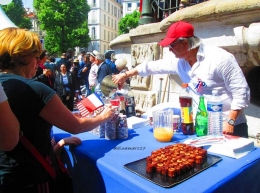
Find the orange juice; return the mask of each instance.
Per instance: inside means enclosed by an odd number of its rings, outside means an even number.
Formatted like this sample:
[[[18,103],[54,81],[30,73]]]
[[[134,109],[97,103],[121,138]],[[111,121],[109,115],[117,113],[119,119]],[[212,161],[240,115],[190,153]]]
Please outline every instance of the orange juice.
[[[168,142],[172,139],[173,133],[173,129],[171,128],[156,128],[152,131],[154,132],[154,137],[155,137],[157,141],[164,142]]]

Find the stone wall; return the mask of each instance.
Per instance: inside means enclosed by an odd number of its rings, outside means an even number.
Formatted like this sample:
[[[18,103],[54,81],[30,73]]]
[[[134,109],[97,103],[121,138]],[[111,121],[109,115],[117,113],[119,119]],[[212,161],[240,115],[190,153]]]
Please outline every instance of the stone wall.
[[[118,37],[110,43],[110,47],[115,50],[118,57],[126,57],[128,62],[127,66],[130,69],[141,63],[144,59],[155,60],[162,58],[173,57],[175,56],[169,52],[168,48],[162,48],[156,43],[163,39],[168,28],[172,23],[181,20],[192,23],[195,29],[195,35],[203,39],[204,44],[215,45],[221,47],[234,54],[241,68],[246,76],[256,67],[260,65],[260,19],[259,15],[260,9],[260,4],[259,0],[211,0],[206,2],[182,9],[174,13],[159,23],[156,23],[143,25],[131,30],[129,34],[125,34]],[[156,104],[164,102],[174,102],[178,101],[178,94],[180,90],[181,81],[177,75],[158,75],[142,78],[138,76],[132,78],[131,85],[135,94],[137,109],[144,112]],[[252,102],[245,112],[248,120],[249,130],[249,136],[255,136],[260,130],[260,107]]]

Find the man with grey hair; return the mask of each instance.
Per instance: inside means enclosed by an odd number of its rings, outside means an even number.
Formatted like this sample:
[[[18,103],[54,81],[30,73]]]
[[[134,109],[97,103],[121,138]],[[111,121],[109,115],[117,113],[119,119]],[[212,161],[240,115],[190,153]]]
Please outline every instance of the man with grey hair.
[[[112,74],[112,70],[110,66],[105,62],[105,58],[104,54],[97,54],[96,56],[96,60],[97,62],[96,63],[98,67],[97,75],[97,79],[98,83],[101,83],[104,78],[108,75],[111,75]]]
[[[221,48],[214,46],[208,46],[203,44],[200,38],[199,38],[194,35],[194,28],[190,23],[179,21],[171,25],[168,30],[166,36],[159,44],[164,47],[169,47],[169,51],[174,54],[170,57],[155,61],[144,62],[133,69],[113,76],[112,80],[117,84],[122,85],[128,77],[136,75],[145,76],[156,74],[178,74],[182,81],[189,84],[189,88],[191,92],[195,106],[194,110],[198,109],[199,96],[203,95],[206,101],[210,96],[213,89],[218,91],[223,105],[223,112],[227,118],[223,124],[223,133],[248,138],[248,128],[244,111],[248,106],[250,99],[250,91],[243,73],[235,58],[232,54]]]

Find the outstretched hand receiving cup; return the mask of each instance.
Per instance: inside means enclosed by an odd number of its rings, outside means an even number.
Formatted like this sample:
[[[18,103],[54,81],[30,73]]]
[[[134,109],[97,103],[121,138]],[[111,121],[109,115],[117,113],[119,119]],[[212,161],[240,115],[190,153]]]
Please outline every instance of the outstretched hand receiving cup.
[[[127,79],[127,77],[124,73],[120,73],[116,75],[112,75],[112,81],[116,84],[118,85],[118,89],[120,90],[124,84]]]
[[[115,110],[112,106],[113,105],[108,104],[110,105],[105,105],[105,106],[104,110],[100,113],[100,115],[105,117],[106,120],[108,120],[112,119],[114,114]]]

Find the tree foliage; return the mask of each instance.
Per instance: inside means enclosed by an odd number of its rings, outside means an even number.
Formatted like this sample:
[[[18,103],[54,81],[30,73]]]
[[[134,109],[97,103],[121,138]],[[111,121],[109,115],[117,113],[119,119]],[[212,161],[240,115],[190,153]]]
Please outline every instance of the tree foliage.
[[[140,12],[139,12],[135,10],[134,12],[130,14],[126,14],[125,17],[122,18],[119,23],[119,35],[129,33],[129,30],[137,27],[138,25],[138,24],[140,17]]]
[[[46,35],[44,39],[45,41],[45,47],[49,53],[59,53],[66,52],[67,49],[73,47],[87,47],[90,40],[88,27],[87,20],[88,13],[90,10],[90,8],[86,1],[87,0],[56,0],[58,1],[50,0],[34,0],[34,7],[37,11],[38,20],[40,24],[40,28],[45,31]]]
[[[32,28],[32,24],[30,20],[30,19],[25,17],[26,13],[22,0],[13,0],[10,4],[6,5],[2,5],[2,7],[4,11],[9,18],[14,24],[20,28],[30,29]]]

